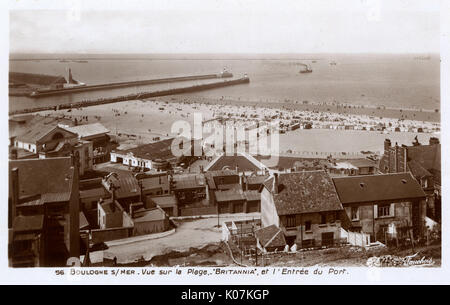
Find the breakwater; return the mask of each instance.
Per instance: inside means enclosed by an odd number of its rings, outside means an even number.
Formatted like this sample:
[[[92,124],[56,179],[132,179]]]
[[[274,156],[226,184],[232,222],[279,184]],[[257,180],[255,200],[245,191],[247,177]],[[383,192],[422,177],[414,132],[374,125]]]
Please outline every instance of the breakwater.
[[[28,113],[51,110],[57,110],[79,108],[104,104],[113,103],[131,100],[152,98],[154,97],[188,93],[211,89],[224,87],[241,84],[249,83],[250,79],[247,77],[237,79],[221,81],[217,82],[199,85],[163,90],[148,92],[144,92],[122,96],[107,98],[103,98],[92,100],[85,100],[78,102],[62,104],[55,106],[47,106],[30,108],[9,112],[9,115],[12,115]]]
[[[197,80],[201,80],[219,78],[226,78],[234,76],[230,73],[220,73],[218,74],[195,75],[189,76],[173,77],[157,79],[145,80],[122,82],[104,84],[94,85],[89,85],[77,87],[58,89],[48,89],[38,90],[32,93],[29,97],[35,98],[51,96],[81,92],[98,90],[119,88],[137,86],[157,84],[163,83],[176,82]]]

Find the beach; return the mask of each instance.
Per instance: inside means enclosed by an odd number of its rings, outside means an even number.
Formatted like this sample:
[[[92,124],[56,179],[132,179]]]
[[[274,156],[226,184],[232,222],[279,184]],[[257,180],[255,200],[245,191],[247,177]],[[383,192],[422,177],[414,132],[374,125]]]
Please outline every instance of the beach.
[[[321,112],[309,106],[309,110],[303,110],[300,104],[296,110],[278,103],[262,107],[247,101],[219,100],[208,98],[194,98],[190,96],[169,96],[150,100],[135,100],[68,110],[44,111],[39,114],[76,119],[78,124],[99,122],[109,129],[111,134],[115,136],[123,149],[133,147],[171,137],[177,136],[178,130],[173,130],[173,124],[178,121],[187,122],[193,130],[194,113],[200,114],[203,122],[225,116],[235,121],[252,121],[274,116],[285,119],[299,116],[319,121],[325,117],[335,121],[339,119],[341,125],[356,121],[360,123],[379,122],[387,126],[398,123],[399,119],[365,115],[359,113],[358,108],[351,108],[344,112]],[[394,143],[410,145],[416,135],[421,143],[427,143],[430,137],[439,137],[439,132],[431,132],[433,128],[440,129],[440,123],[414,120],[400,120],[403,124],[408,121],[411,126],[418,124],[424,128],[428,128],[430,132],[411,132],[407,131],[399,132],[392,131],[346,130],[333,129],[322,126],[316,126],[310,129],[299,129],[280,134],[279,150],[281,155],[308,157],[325,157],[330,154],[338,154],[342,157],[360,156],[362,150],[377,153],[382,153],[384,139],[389,138]],[[375,109],[380,114],[384,114],[382,109]],[[409,112],[414,113],[418,117],[421,112]]]

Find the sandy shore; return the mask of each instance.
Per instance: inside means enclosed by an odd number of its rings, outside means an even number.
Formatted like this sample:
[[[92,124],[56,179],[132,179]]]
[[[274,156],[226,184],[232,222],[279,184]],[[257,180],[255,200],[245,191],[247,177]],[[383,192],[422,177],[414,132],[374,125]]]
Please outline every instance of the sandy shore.
[[[262,107],[257,103],[209,99],[186,96],[171,96],[159,98],[155,100],[135,100],[117,103],[94,106],[77,109],[54,111],[45,111],[40,114],[56,116],[63,116],[75,119],[81,124],[99,122],[108,128],[112,134],[116,135],[123,149],[177,135],[177,130],[172,129],[176,121],[188,122],[192,129],[194,113],[201,114],[203,121],[214,118],[223,113],[235,115],[246,114],[261,117],[274,115],[287,116],[292,115],[293,111],[312,113],[321,109],[320,105],[313,109],[310,105],[285,105],[275,104]],[[381,152],[385,138],[390,138],[393,143],[410,144],[416,135],[422,143],[427,143],[429,138],[437,135],[432,133],[392,132],[385,134],[376,131],[313,129],[306,130],[302,129],[288,132],[280,135],[280,154],[307,157],[324,157],[328,154],[345,152],[346,156],[357,155],[362,151]],[[330,116],[369,119],[372,114],[365,114],[363,108],[350,108],[340,113],[330,111]],[[376,118],[376,120],[387,124],[398,121],[398,119],[388,118]],[[425,112],[414,112],[416,118],[422,115],[436,115],[435,113]],[[394,110],[375,109],[378,115]],[[433,125],[425,122],[424,124]]]

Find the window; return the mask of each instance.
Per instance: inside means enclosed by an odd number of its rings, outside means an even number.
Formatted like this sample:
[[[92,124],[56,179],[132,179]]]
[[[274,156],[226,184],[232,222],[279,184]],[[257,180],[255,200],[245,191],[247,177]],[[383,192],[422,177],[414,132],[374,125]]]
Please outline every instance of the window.
[[[321,223],[322,224],[326,224],[326,213],[322,213],[320,214],[321,220],[320,224]]]
[[[305,231],[311,231],[311,221],[305,221]]]
[[[286,227],[295,227],[296,225],[296,219],[295,215],[287,215],[286,218]]]
[[[378,217],[381,217],[390,216],[390,204],[385,204],[383,205],[379,205],[378,208]]]
[[[336,213],[332,212],[331,214],[330,212],[330,217],[329,222],[331,223],[335,223],[336,219]]]
[[[351,220],[359,220],[359,208],[357,207],[351,207]]]

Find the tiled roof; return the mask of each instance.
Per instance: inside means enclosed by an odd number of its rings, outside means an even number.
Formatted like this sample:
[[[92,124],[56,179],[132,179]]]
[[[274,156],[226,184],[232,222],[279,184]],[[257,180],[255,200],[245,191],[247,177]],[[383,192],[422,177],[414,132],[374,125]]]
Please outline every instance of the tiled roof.
[[[100,123],[94,123],[90,124],[80,125],[76,126],[64,128],[67,130],[77,134],[80,138],[84,138],[93,136],[97,135],[101,135],[109,132],[109,130]]]
[[[73,168],[71,168],[71,157],[59,157],[57,158],[38,159],[18,160],[9,160],[9,168],[10,172],[14,168],[18,168],[19,182],[19,197],[30,196],[39,194],[54,193],[61,193],[70,192],[73,176]],[[10,197],[11,195],[11,178],[10,180]]]
[[[90,189],[80,190],[80,199],[82,199],[92,197],[98,197],[103,198],[110,197],[110,194],[105,190],[106,189],[102,186],[99,187]]]
[[[410,173],[395,173],[393,174],[372,175],[332,178],[340,199],[343,204],[350,203],[356,203],[380,201],[391,200],[395,200],[426,197],[422,189],[418,183]]]
[[[209,169],[209,171],[213,171],[226,169],[226,168],[234,170],[235,170],[237,166],[239,171],[259,171],[260,169],[254,164],[244,156],[240,155],[232,156],[226,156],[224,155],[219,158],[215,160],[215,162]]]
[[[258,239],[260,243],[263,248],[270,247],[283,247],[287,244],[286,243],[284,235],[280,229],[274,225],[270,225],[270,226],[259,229],[255,231],[255,235]]]
[[[260,175],[258,176],[250,176],[246,177],[247,183],[248,184],[254,184],[258,185],[259,184],[263,184],[263,183],[267,177],[268,176],[264,176]]]
[[[307,213],[341,210],[343,209],[332,181],[328,174],[324,171],[302,171],[304,172],[286,173],[279,174],[278,194],[273,194],[273,177],[265,181],[264,185],[273,195],[275,205],[278,215],[283,215]]]
[[[220,202],[237,201],[246,200],[246,198],[242,190],[238,191],[239,190],[227,190],[223,191],[215,191],[216,202]]]
[[[177,205],[177,199],[175,195],[162,195],[164,196],[159,196],[151,197],[150,200],[154,202],[154,203],[162,208],[167,207],[172,207]]]
[[[255,190],[251,190],[247,191],[244,191],[244,197],[245,197],[247,201],[257,201],[261,200],[261,193],[259,191]]]
[[[140,188],[137,180],[131,173],[127,173],[123,172],[124,173],[117,173],[117,178],[112,175],[106,179],[107,185],[113,184],[115,187],[119,187],[115,190],[116,194],[117,199],[136,196],[140,195]]]
[[[206,185],[205,177],[203,175],[199,174],[195,174],[187,176],[185,175],[180,176],[176,175],[173,176],[173,189],[176,190],[188,189],[199,188],[205,187]]]
[[[116,150],[117,153],[125,155],[129,153],[133,154],[135,157],[150,160],[170,160],[176,158],[172,153],[171,145],[175,138],[171,138],[148,144],[141,145],[137,147],[125,150]],[[186,148],[186,149],[190,155],[191,152],[190,148]]]
[[[45,193],[41,195],[41,202],[43,203],[62,202],[69,201],[70,199],[71,192],[60,192],[58,193]]]
[[[420,163],[414,160],[408,162],[408,167],[414,177],[422,178],[426,177],[433,176],[430,172],[423,167]]]
[[[77,135],[60,127],[55,124],[44,125],[42,124],[37,124],[23,133],[18,135],[17,138],[19,140],[26,143],[35,143],[51,132],[56,129],[64,130],[64,132],[74,135],[70,135],[75,137]]]

